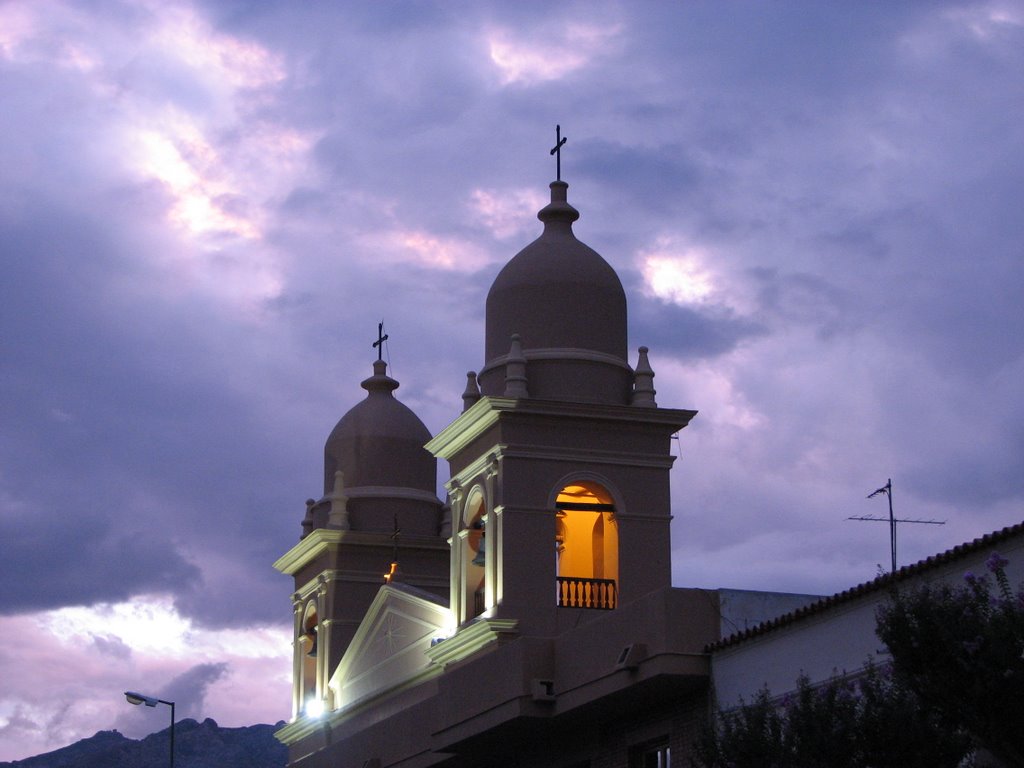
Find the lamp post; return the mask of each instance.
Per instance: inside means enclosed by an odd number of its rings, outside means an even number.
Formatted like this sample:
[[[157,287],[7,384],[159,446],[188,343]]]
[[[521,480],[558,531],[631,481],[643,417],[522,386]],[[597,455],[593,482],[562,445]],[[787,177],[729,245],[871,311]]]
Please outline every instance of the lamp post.
[[[174,767],[174,735],[175,713],[175,702],[147,696],[136,692],[126,691],[125,695],[128,702],[134,705],[144,704],[148,707],[156,707],[159,702],[169,706],[171,713],[170,738],[170,768]]]

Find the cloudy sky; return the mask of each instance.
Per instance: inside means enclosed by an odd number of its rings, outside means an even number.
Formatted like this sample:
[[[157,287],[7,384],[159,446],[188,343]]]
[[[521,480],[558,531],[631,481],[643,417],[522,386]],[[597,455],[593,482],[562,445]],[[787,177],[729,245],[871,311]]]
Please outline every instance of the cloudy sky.
[[[270,567],[297,539],[306,498],[320,493],[323,443],[337,419],[362,396],[378,320],[385,319],[398,395],[436,433],[460,412],[465,372],[483,364],[483,299],[499,267],[540,232],[556,122],[568,138],[561,168],[581,217],[575,232],[619,270],[630,302],[630,346],[649,345],[660,404],[701,411],[681,437],[673,479],[675,584],[828,593],[871,578],[888,560],[887,526],[846,521],[847,516],[887,513],[884,498],[864,498],[892,476],[897,515],[947,522],[901,528],[903,564],[1024,518],[1024,310],[1024,6],[1019,2],[842,3],[430,2],[390,3],[16,0],[0,3],[0,700],[0,760],[19,759],[113,727],[135,737],[166,726],[167,711],[128,707],[120,693],[128,688],[177,699],[179,716],[212,716],[224,726],[276,721],[290,714],[289,581]]]

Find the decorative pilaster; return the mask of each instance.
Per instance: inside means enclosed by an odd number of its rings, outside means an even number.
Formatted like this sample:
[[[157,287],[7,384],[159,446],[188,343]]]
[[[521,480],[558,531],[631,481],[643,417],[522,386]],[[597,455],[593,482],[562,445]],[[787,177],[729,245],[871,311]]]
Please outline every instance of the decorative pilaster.
[[[329,614],[328,587],[328,577],[321,573],[318,577],[318,585],[316,594],[318,623],[317,630],[317,643],[318,651],[316,659],[316,700],[324,704],[328,687],[330,654],[330,624],[324,620]]]
[[[488,458],[488,463],[484,477],[486,493],[486,524],[487,538],[485,542],[485,609],[489,609],[496,605],[500,597],[501,564],[499,555],[502,536],[496,506],[499,498],[497,485],[500,480],[500,462],[498,456],[492,453]]]
[[[461,604],[463,589],[463,554],[462,539],[464,490],[457,481],[453,480],[449,483],[449,504],[451,527],[448,540],[450,552],[449,565],[449,607],[457,622],[461,618]]]
[[[292,720],[298,719],[302,712],[302,646],[301,642],[302,628],[302,616],[304,603],[299,594],[295,592],[292,596],[293,610],[293,687]]]

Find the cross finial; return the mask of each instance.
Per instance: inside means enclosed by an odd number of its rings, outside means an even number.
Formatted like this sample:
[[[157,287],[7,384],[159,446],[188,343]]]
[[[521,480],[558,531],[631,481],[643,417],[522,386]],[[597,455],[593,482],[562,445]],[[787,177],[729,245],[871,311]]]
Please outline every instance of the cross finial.
[[[382,356],[383,342],[389,339],[388,335],[383,333],[383,322],[381,321],[378,326],[378,339],[372,345],[372,347],[376,348],[378,352],[378,361],[382,360]]]
[[[561,148],[566,142],[568,138],[561,137],[560,130],[560,125],[556,125],[556,146],[550,150],[550,154],[556,156],[556,180],[560,182],[560,156]]]

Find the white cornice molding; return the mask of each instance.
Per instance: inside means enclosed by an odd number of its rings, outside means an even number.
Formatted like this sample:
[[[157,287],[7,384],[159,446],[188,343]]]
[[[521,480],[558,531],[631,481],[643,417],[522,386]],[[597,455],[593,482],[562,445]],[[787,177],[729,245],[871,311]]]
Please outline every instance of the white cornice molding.
[[[500,398],[484,396],[464,412],[425,445],[426,449],[439,458],[448,458],[456,453],[498,421],[501,411],[509,410],[515,406],[516,400],[511,398]]]
[[[446,483],[446,487],[453,491],[457,486],[467,490],[476,479],[488,471],[493,461],[503,458],[506,445],[496,444],[482,452],[480,456],[453,477]]]
[[[452,636],[434,645],[425,652],[432,663],[442,668],[472,656],[491,645],[513,638],[518,634],[517,630],[518,620],[508,619],[485,618],[481,617],[465,627],[460,629]]]
[[[293,602],[303,601],[316,591],[322,583],[327,583],[338,581],[350,584],[359,583],[385,585],[384,574],[380,569],[366,570],[340,569],[325,569],[315,575],[293,593]],[[426,589],[430,587],[447,589],[449,582],[448,578],[421,575],[414,572],[402,574],[403,583],[407,583],[415,586],[420,589]],[[446,541],[444,549],[450,548]]]
[[[461,451],[497,422],[505,412],[519,416],[536,416],[550,418],[570,418],[579,420],[613,422],[662,426],[671,433],[683,429],[698,412],[694,410],[585,403],[525,398],[503,398],[484,396],[424,446],[438,458],[449,459]]]
[[[288,575],[292,575],[325,550],[332,544],[341,543],[348,531],[320,528],[312,531],[273,563],[273,567],[277,570]]]
[[[390,531],[370,532],[324,528],[316,528],[272,564],[274,568],[287,575],[292,575],[331,548],[342,546],[355,546],[392,547],[393,543]],[[400,548],[418,550],[448,549],[447,540],[439,537],[411,535],[402,535]]]

